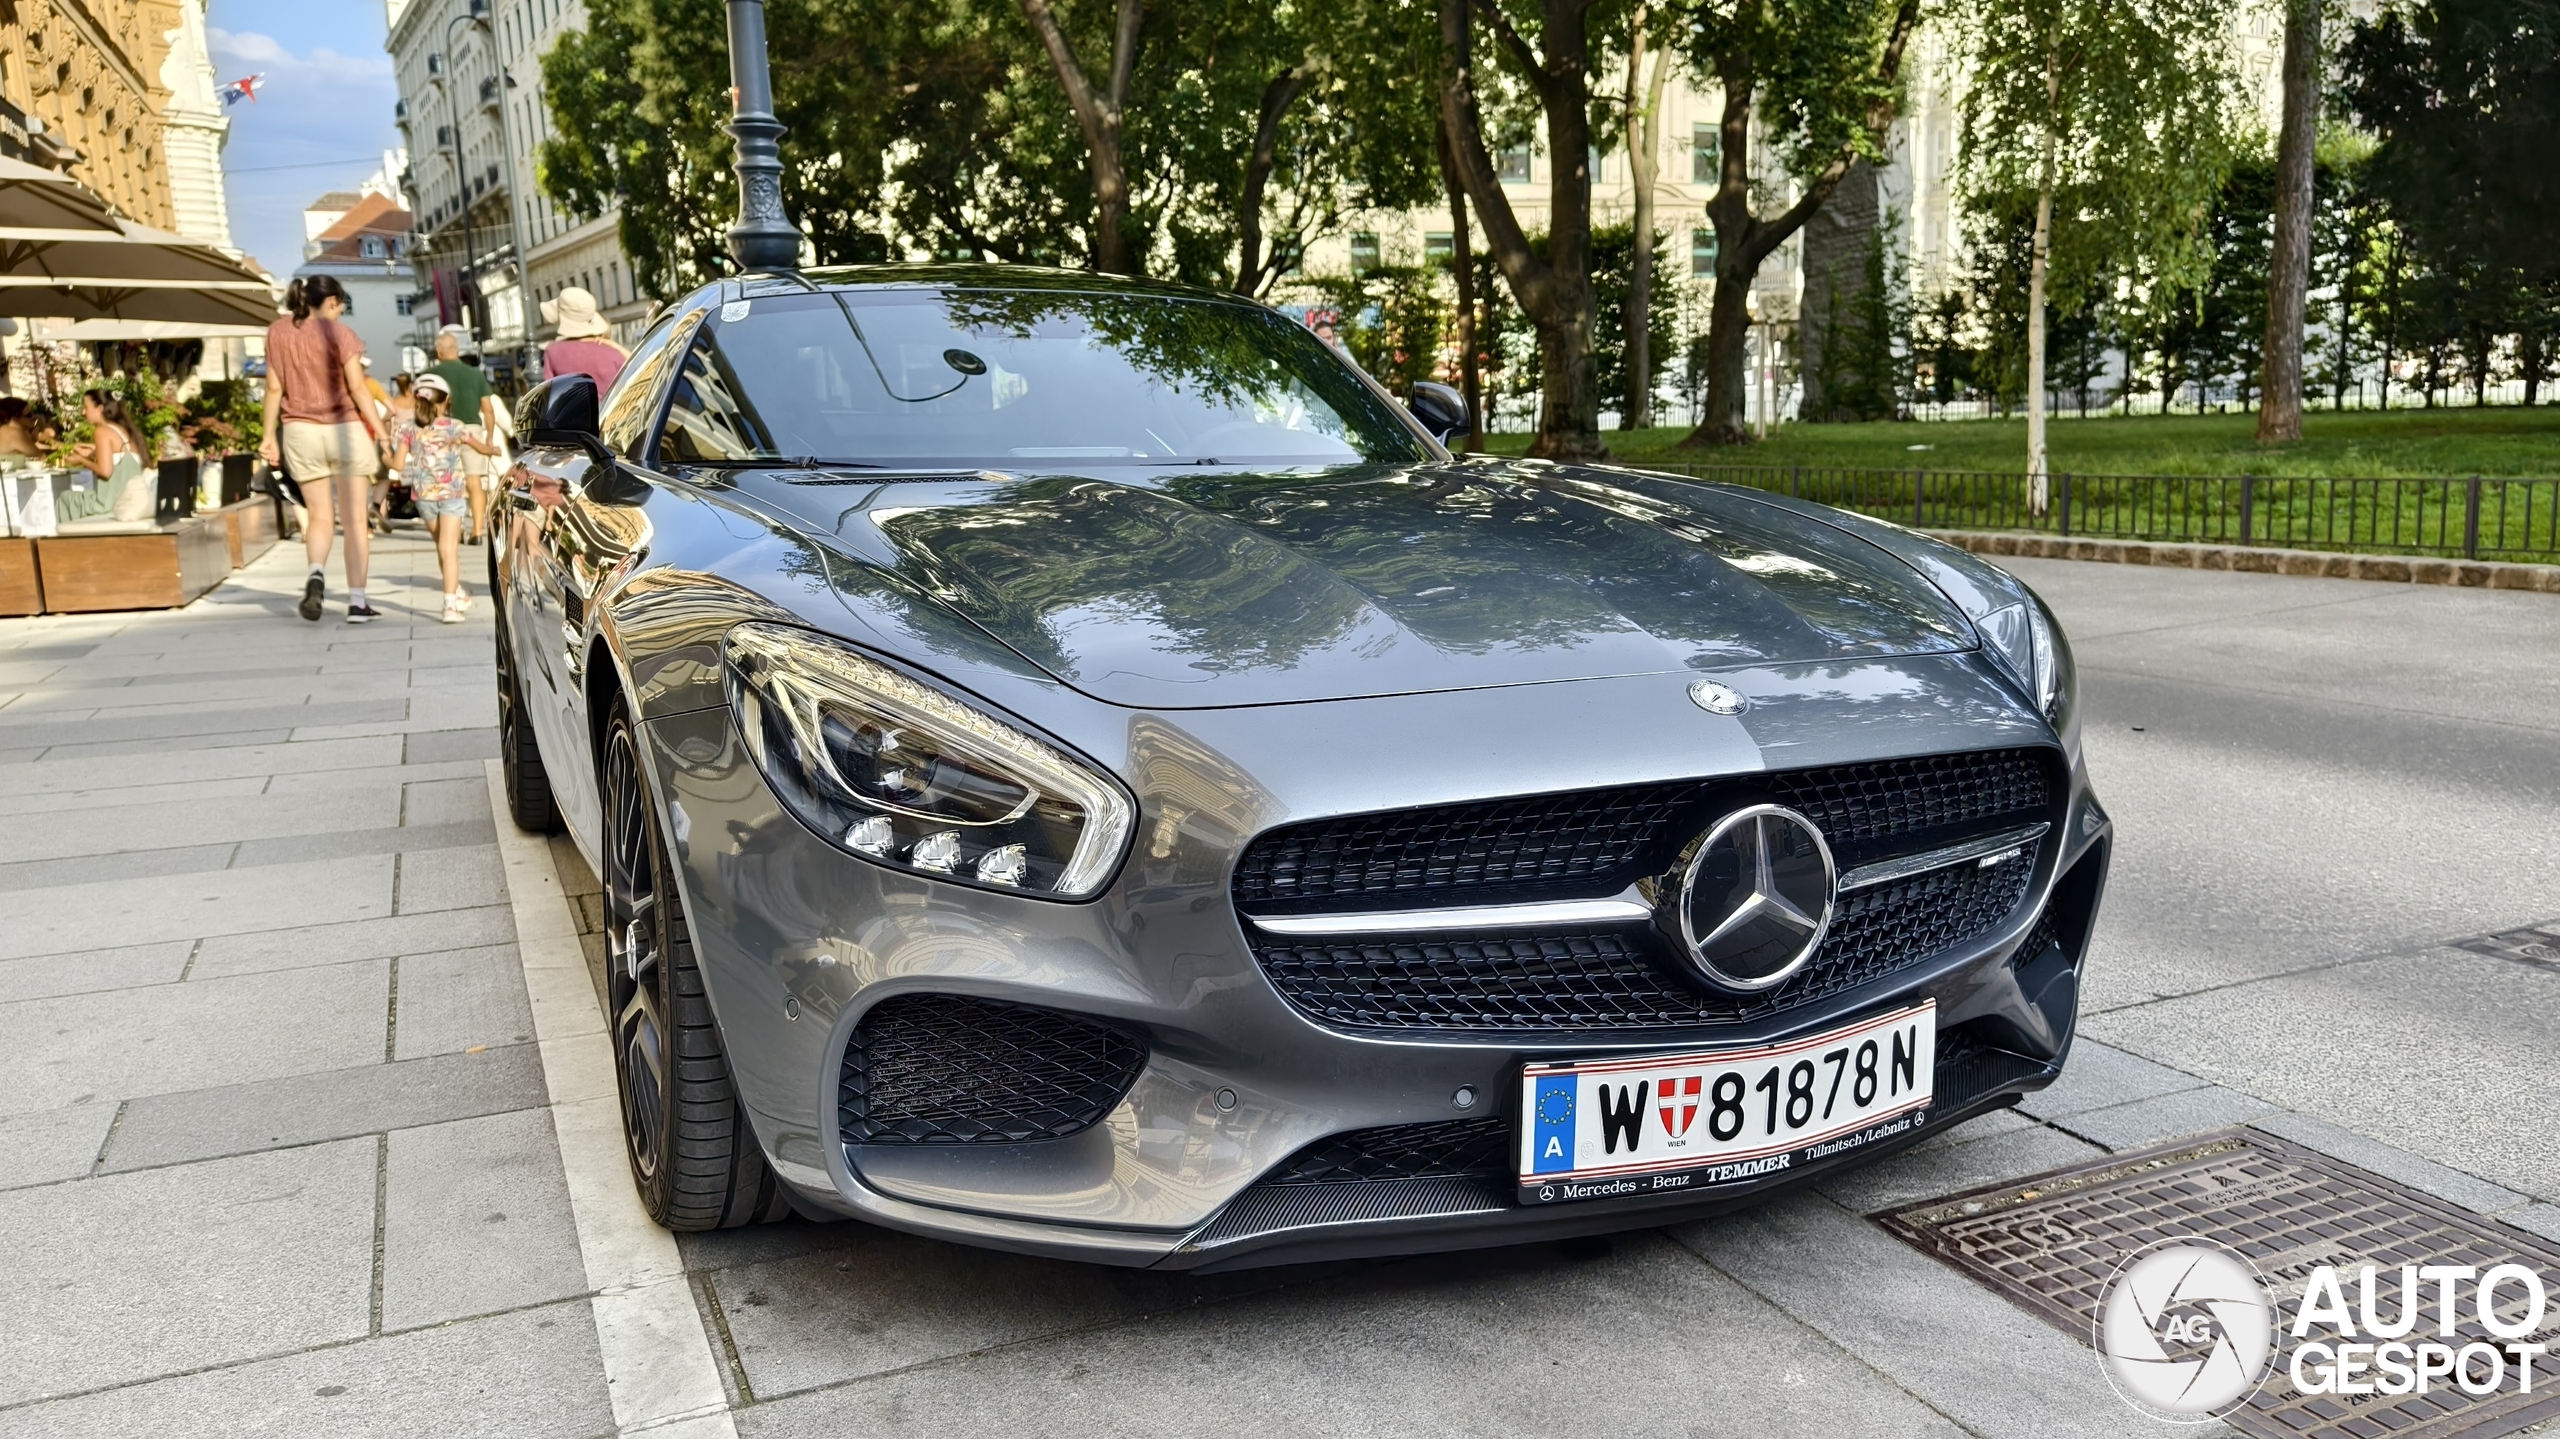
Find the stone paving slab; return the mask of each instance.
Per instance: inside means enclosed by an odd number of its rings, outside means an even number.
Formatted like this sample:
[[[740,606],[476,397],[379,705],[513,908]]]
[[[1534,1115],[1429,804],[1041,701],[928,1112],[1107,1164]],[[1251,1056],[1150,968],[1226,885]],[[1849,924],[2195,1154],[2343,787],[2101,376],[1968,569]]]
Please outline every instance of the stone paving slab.
[[[81,1102],[85,1096],[140,1097],[341,1068],[382,1058],[387,1042],[388,961],[358,961],[308,969],[120,990],[108,1024],[92,996],[72,995],[0,1005],[0,1092],[29,1108]]]
[[[174,982],[182,976],[197,947],[194,942],[180,940],[103,950],[44,955],[0,962],[0,1006],[13,1001],[111,990]]]
[[[400,1001],[394,1056],[402,1060],[485,1047],[532,1043],[535,1033],[516,946],[507,944],[401,957],[398,973]]]
[[[0,1118],[0,1190],[80,1178],[88,1174],[118,1117],[118,1105],[93,1099],[88,1102]]]
[[[444,1439],[467,1435],[501,1439],[589,1439],[614,1432],[596,1351],[596,1331],[582,1300],[126,1386],[13,1411],[0,1409],[0,1434],[24,1431],[57,1439],[128,1439],[137,1435],[219,1435],[226,1439]]]
[[[0,767],[0,797],[28,794],[50,794],[141,785],[194,782],[248,775],[260,776],[401,763],[400,740],[396,735],[300,743],[275,742],[173,751],[169,746],[128,754]]]
[[[0,1405],[364,1336],[370,1321],[379,1140],[365,1139],[0,1193],[0,1232],[8,1232],[12,1303],[0,1307],[0,1351],[12,1359],[0,1369]]]
[[[147,1168],[416,1127],[498,1113],[539,1109],[545,1102],[540,1063],[531,1046],[518,1043],[474,1053],[458,1052],[390,1063],[374,1063],[211,1088],[146,1096],[128,1101],[98,1167],[101,1172]]]
[[[390,1133],[385,1185],[382,1327],[397,1330],[518,1308],[584,1293],[586,1281],[549,1109],[530,1108]]]
[[[401,822],[400,795],[394,790],[379,789],[347,797],[338,805],[320,807],[298,797],[249,794],[226,796],[221,804],[191,804],[162,800],[148,821],[137,825],[135,816],[118,812],[124,806],[99,806],[65,810],[37,825],[0,826],[0,864],[42,856],[83,856],[130,850],[218,844],[394,825]]]
[[[2090,1352],[2020,1308],[1962,1278],[1834,1203],[1813,1195],[1803,1195],[1672,1232],[1678,1242],[1761,1298],[1865,1361],[1975,1436],[2026,1439],[2215,1433],[2222,1427],[2151,1423],[2119,1403]]]
[[[206,978],[344,962],[351,958],[376,958],[512,942],[515,937],[507,910],[492,897],[475,907],[208,937],[200,943],[191,973]]]
[[[1778,1436],[1953,1436],[1963,1432],[1942,1414],[1658,1236],[1638,1233],[1563,1260],[1548,1246],[1409,1261],[1315,1284],[1293,1285],[907,1367],[864,1381],[760,1403],[738,1416],[742,1436],[945,1434],[955,1432],[1162,1436],[1239,1433],[1519,1435],[1658,1431],[1687,1414],[1719,1433]]]

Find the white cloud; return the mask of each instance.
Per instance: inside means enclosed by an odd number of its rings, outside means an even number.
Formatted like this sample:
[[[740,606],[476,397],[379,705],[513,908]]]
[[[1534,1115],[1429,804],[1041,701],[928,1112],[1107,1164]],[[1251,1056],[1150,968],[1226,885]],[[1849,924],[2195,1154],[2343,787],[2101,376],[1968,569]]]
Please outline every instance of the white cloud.
[[[221,69],[263,70],[278,77],[289,75],[304,83],[337,84],[376,84],[392,76],[392,64],[388,54],[346,55],[326,47],[315,48],[307,57],[294,54],[275,38],[259,32],[232,32],[209,27],[208,47]]]

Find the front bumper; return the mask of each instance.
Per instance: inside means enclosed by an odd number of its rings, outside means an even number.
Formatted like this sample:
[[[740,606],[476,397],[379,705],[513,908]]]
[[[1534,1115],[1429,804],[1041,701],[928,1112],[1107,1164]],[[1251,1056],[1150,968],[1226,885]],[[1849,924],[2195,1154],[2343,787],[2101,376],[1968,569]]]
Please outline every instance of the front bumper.
[[[1235,853],[1275,819],[1400,803],[1396,788],[1434,783],[1416,752],[1429,745],[1443,767],[1466,768],[1431,709],[1482,702],[1466,695],[1305,706],[1282,728],[1266,714],[1221,728],[1224,711],[1124,717],[1120,753],[1094,732],[1070,737],[1131,781],[1141,803],[1136,847],[1114,889],[1083,906],[966,892],[872,866],[825,845],[779,809],[718,708],[664,717],[647,726],[696,946],[738,1087],[769,1159],[806,1206],[943,1238],[1025,1252],[1134,1266],[1213,1268],[1522,1242],[1670,1222],[1733,1207],[1875,1158],[2051,1081],[2066,1054],[2077,1006],[2077,970],[2104,882],[2109,827],[2073,758],[2063,819],[2040,852],[2028,899],[1996,931],[1909,968],[1755,1023],[1677,1035],[1532,1037],[1351,1033],[1315,1023],[1283,1000],[1256,965],[1226,892]],[[1885,1142],[1764,1179],[1667,1196],[1519,1207],[1510,1182],[1450,1177],[1275,1186],[1265,1179],[1306,1146],[1347,1131],[1511,1114],[1523,1061],[1748,1045],[1833,1027],[1863,1013],[1926,998],[1939,1005],[1941,1098],[1925,1124]],[[845,1046],[865,1014],[895,995],[962,994],[1090,1015],[1146,1035],[1150,1055],[1134,1086],[1102,1123],[1069,1139],[1017,1144],[846,1146],[835,1116]],[[1618,746],[1616,780],[1761,766],[1766,733],[1677,748]],[[1510,707],[1516,724],[1538,726],[1540,705],[1638,717],[1682,676],[1545,687]],[[1983,745],[1982,724],[1914,725],[1906,744],[1953,749]],[[1514,763],[1484,766],[1495,793],[1566,787]],[[1962,671],[1933,676],[1929,713],[1961,717]],[[1270,760],[1281,749],[1330,759],[1323,783]],[[1452,1103],[1462,1089],[1479,1097],[1470,1114]],[[2014,724],[1992,742],[2027,738]]]

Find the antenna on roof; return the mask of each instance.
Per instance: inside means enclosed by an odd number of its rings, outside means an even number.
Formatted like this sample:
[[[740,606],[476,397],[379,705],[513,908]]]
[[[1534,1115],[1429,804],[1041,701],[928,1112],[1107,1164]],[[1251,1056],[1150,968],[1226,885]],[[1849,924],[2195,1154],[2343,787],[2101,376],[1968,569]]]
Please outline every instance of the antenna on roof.
[[[733,121],[727,127],[737,146],[734,167],[739,183],[739,217],[728,232],[730,255],[743,271],[797,271],[802,237],[783,209],[778,141],[786,129],[773,115],[762,0],[728,0],[727,12],[732,78]]]

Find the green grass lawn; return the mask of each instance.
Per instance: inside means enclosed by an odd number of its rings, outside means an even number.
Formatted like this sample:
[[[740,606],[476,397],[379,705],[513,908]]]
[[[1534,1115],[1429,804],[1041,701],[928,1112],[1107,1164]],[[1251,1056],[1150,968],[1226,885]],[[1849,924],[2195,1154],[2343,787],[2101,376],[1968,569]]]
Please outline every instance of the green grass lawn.
[[[2052,469],[2100,474],[2314,476],[2560,476],[2560,406],[2517,408],[2308,412],[2303,441],[2291,446],[2260,446],[2254,438],[2254,414],[2057,418],[2048,428]],[[1614,453],[1621,461],[1818,467],[1962,470],[2016,473],[2024,471],[2025,421],[2011,420],[1783,425],[1765,442],[1727,450],[1677,450],[1687,426],[1606,434]],[[1519,453],[1529,441],[1524,433],[1491,436],[1496,452]]]

